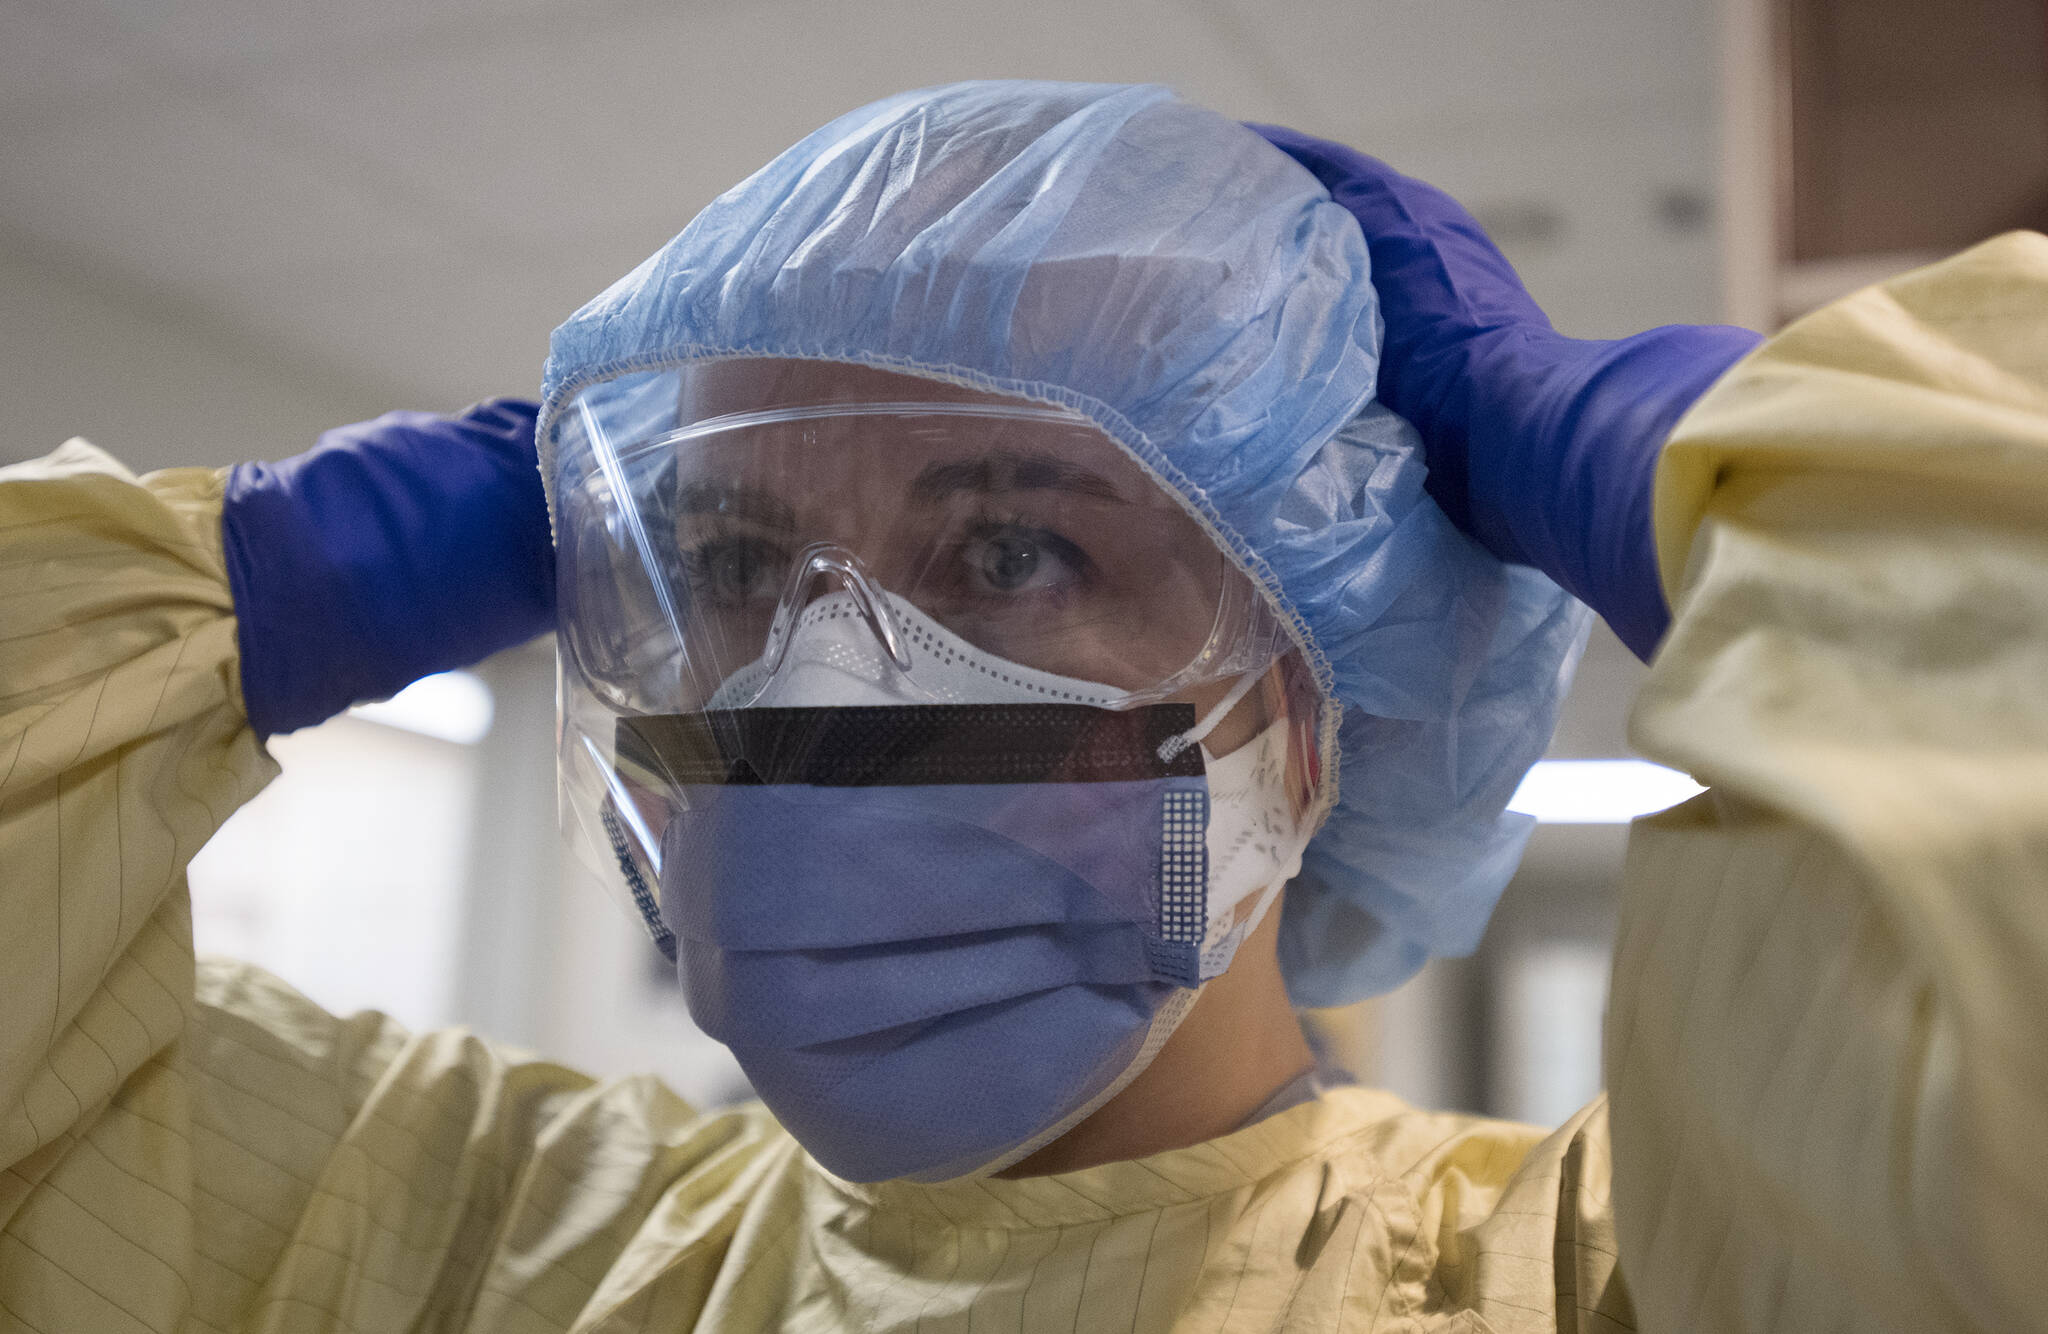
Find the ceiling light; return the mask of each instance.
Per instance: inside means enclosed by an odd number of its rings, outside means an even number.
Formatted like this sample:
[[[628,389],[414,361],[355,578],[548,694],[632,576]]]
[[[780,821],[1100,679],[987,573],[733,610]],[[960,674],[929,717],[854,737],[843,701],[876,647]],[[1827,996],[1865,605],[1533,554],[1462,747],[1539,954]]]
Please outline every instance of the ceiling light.
[[[1530,815],[1544,823],[1620,823],[1673,806],[1706,790],[1681,772],[1640,759],[1542,760],[1530,770],[1508,805],[1510,810]]]

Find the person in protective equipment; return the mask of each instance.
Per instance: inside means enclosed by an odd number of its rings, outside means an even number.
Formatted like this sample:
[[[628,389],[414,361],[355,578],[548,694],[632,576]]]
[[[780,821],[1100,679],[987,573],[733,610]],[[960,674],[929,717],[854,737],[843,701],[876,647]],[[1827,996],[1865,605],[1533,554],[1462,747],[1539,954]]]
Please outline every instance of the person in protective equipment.
[[[1423,498],[1421,452],[1411,428],[1375,403],[1376,307],[1359,225],[1256,134],[1153,88],[997,84],[905,94],[834,122],[713,204],[666,248],[555,331],[537,432],[560,550],[564,788],[572,817],[673,959],[697,1022],[732,1049],[770,1110],[828,1170],[857,1181],[1000,1172],[1052,1143],[1066,1167],[1173,1143],[1109,1132],[1126,1118],[1167,1125],[1150,1095],[1107,1108],[1180,1031],[1183,1063],[1228,1015],[1238,1056],[1166,1096],[1178,1125],[1221,1134],[1313,1070],[1288,1003],[1348,1000],[1397,983],[1431,954],[1471,946],[1529,831],[1504,803],[1544,745],[1588,617],[1547,578],[1488,558]],[[1293,879],[1277,932],[1286,974],[1240,972],[1233,999],[1196,1007]],[[918,162],[881,172],[914,141]]]
[[[2014,1329],[2040,1324],[2048,1178],[2030,1147],[2048,1096],[2038,1024],[2048,953],[2036,889],[2048,867],[2048,239],[2018,233],[1835,305],[1761,345],[1737,330],[1669,329],[1609,344],[1557,336],[1469,216],[1441,194],[1337,145],[1229,124],[1156,89],[983,83],[894,97],[836,121],[733,190],[556,334],[541,405],[380,419],[281,466],[132,477],[81,442],[0,475],[0,542],[10,566],[57,574],[0,591],[0,823],[10,985],[0,1081],[0,1315],[26,1328],[875,1329]],[[695,1016],[740,1055],[765,1103],[700,1115],[644,1080],[599,1084],[461,1033],[409,1035],[378,1015],[336,1019],[253,969],[192,962],[184,862],[272,772],[260,741],[545,626],[551,585],[562,651],[564,808],[679,969]],[[1521,845],[1504,799],[1546,738],[1585,620],[1561,584],[1654,659],[1633,736],[1713,789],[1632,832],[1602,1099],[1552,1132],[1429,1111],[1318,1078],[1287,1009],[1391,987],[1430,954],[1469,948]]]

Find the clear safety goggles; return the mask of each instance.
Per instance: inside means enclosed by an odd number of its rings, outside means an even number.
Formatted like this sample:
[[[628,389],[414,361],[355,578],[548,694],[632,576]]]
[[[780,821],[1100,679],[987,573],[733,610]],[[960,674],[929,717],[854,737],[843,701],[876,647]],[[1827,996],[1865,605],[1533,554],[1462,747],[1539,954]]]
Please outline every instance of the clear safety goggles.
[[[584,390],[555,429],[560,624],[567,666],[596,699],[621,712],[677,712],[752,704],[729,688],[741,674],[765,682],[807,605],[826,594],[846,593],[878,643],[904,670],[913,697],[919,684],[892,601],[898,598],[982,652],[1039,672],[1110,686],[1107,707],[1129,707],[1270,665],[1287,644],[1256,591],[1184,506],[1081,413],[850,367],[840,381],[893,396],[857,401],[789,402],[821,375],[734,375],[732,362],[618,379]]]
[[[734,711],[834,702],[796,679],[836,669],[894,703],[948,705],[1012,698],[1020,686],[1096,710],[1167,712],[1180,728],[1213,727],[1227,713],[1246,737],[1284,714],[1302,720],[1304,748],[1315,707],[1305,671],[1263,692],[1251,689],[1291,644],[1249,579],[1174,495],[1081,413],[909,376],[829,363],[729,361],[630,375],[586,388],[555,420],[549,439],[557,529],[564,814],[582,859],[615,888],[621,871],[633,906],[655,932],[663,829],[690,801],[672,747],[660,763],[641,753],[653,738],[695,737],[716,770],[741,753],[763,773],[815,764],[819,734],[776,725],[763,732]],[[993,695],[960,688],[967,660]],[[1076,721],[1076,739],[1099,731]]]

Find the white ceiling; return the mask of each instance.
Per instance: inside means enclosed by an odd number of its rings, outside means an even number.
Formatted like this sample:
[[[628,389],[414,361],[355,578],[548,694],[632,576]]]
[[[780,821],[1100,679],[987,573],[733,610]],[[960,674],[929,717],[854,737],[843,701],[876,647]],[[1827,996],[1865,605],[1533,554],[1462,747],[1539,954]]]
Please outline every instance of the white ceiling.
[[[1489,221],[1562,328],[1597,335],[1717,313],[1712,235],[1700,219],[1712,185],[1713,0],[1043,0],[1003,5],[922,0],[611,0],[350,0],[0,0],[0,372],[23,432],[0,444],[0,460],[37,454],[74,429],[106,434],[137,467],[293,453],[322,425],[396,405],[447,409],[495,393],[532,393],[552,325],[664,242],[706,201],[835,113],[905,87],[987,75],[1166,82],[1220,110],[1343,138],[1449,187]],[[1619,709],[1569,715],[1561,753],[1617,753]],[[1586,671],[1623,691],[1634,668],[1603,642]]]
[[[565,4],[548,0],[354,0],[348,5],[242,0],[5,0],[0,18],[0,241],[123,296],[175,303],[292,358],[430,406],[533,387],[551,325],[673,234],[705,201],[833,114],[902,87],[989,74],[1167,82],[1222,110],[1346,137],[1462,189],[1476,206],[1566,216],[1566,236],[1523,257],[1570,325],[1630,315],[1641,285],[1614,265],[1658,273],[1674,319],[1711,297],[1697,238],[1641,226],[1663,194],[1707,185],[1708,0],[1048,0],[1004,5],[908,0]]]

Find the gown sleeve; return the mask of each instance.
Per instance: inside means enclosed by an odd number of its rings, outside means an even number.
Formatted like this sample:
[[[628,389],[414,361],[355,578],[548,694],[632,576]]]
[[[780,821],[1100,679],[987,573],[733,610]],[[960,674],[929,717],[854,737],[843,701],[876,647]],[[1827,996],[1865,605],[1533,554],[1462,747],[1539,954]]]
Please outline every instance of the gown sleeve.
[[[2048,1330],[2048,703],[2048,237],[2016,232],[1837,303],[1791,326],[1731,371],[1678,425],[1659,468],[1659,555],[1676,620],[1631,717],[1632,741],[1646,756],[1691,772],[1710,791],[1632,831],[1606,1044],[1621,1264],[1646,1330]]]
[[[592,1328],[657,1291],[678,1302],[709,1288],[738,1217],[787,1139],[757,1110],[701,1116],[651,1078],[604,1082],[451,1030],[413,1034],[383,1015],[333,1016],[255,968],[194,961],[185,866],[216,828],[277,772],[242,715],[234,612],[219,541],[220,474],[189,469],[135,477],[80,440],[43,459],[0,470],[0,1312],[0,1331],[157,1331],[434,1328],[471,1334]]]
[[[190,1178],[191,1121],[177,1051],[194,1009],[194,965],[184,867],[218,826],[277,772],[240,715],[234,617],[218,539],[219,474],[181,469],[139,480],[78,439],[43,459],[0,469],[0,923],[0,1314],[38,1330],[152,1328],[181,1305],[193,1234],[180,1183]]]

